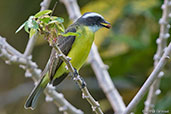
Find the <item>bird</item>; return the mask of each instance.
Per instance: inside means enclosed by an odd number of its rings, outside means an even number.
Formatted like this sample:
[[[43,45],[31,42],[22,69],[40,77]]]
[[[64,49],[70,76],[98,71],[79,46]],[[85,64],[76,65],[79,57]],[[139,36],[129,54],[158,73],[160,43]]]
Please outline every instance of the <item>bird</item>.
[[[103,27],[109,29],[111,26],[111,24],[105,20],[103,16],[97,13],[93,12],[86,12],[65,30],[65,33],[71,32],[75,33],[79,33],[79,35],[75,36],[70,36],[62,37],[58,38],[57,43],[57,44],[62,52],[62,53],[71,58],[70,63],[71,61],[72,66],[78,71],[82,66],[84,64],[89,53],[94,40],[94,36],[96,31]],[[43,91],[46,87],[48,83],[54,85],[52,86],[56,86],[66,78],[69,73],[69,72],[66,68],[66,64],[60,59],[56,56],[56,52],[54,48],[52,48],[51,54],[49,59],[42,73],[41,74],[41,78],[38,83],[32,91],[27,100],[24,107],[27,109],[31,109],[34,110],[36,106],[39,97]]]

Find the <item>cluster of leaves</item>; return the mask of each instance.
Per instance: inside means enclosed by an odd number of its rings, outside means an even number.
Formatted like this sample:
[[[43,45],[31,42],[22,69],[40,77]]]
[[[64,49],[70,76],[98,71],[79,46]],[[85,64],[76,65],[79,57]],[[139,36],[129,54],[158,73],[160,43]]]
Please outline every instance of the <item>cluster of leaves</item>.
[[[54,16],[52,16],[52,10],[43,10],[45,11],[41,11],[34,15],[35,16],[30,16],[28,20],[21,25],[17,30],[16,33],[19,32],[23,27],[28,34],[29,32],[29,37],[30,39],[33,35],[38,33],[39,35],[43,36],[44,39],[48,41],[50,45],[55,41],[55,43],[58,37],[59,39],[59,36],[76,36],[77,34],[78,33],[73,33],[71,32],[65,33],[65,29],[62,23],[64,22],[64,19],[60,17]]]

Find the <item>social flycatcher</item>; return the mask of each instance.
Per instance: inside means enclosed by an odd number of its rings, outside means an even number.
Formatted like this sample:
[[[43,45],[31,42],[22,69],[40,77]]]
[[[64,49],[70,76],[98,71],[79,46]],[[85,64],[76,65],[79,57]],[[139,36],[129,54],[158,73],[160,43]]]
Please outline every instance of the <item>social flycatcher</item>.
[[[63,53],[71,58],[71,61],[70,61],[72,65],[75,69],[79,70],[86,60],[87,57],[90,51],[92,44],[94,40],[94,35],[97,30],[103,27],[108,28],[108,29],[112,26],[106,21],[105,21],[104,17],[97,13],[92,12],[88,12],[84,14],[75,22],[66,29],[65,33],[70,32],[76,32],[80,34],[77,36],[60,37],[57,42],[59,47]],[[48,83],[52,83],[54,87],[55,86],[58,85],[69,73],[67,69],[65,68],[66,64],[61,60],[57,57],[56,58],[56,53],[55,49],[52,49],[50,58],[43,72],[42,73],[42,77],[38,84],[37,85],[33,90],[27,100],[25,106],[26,109],[31,108],[29,109],[34,109],[36,105],[38,98],[43,91],[46,87]]]

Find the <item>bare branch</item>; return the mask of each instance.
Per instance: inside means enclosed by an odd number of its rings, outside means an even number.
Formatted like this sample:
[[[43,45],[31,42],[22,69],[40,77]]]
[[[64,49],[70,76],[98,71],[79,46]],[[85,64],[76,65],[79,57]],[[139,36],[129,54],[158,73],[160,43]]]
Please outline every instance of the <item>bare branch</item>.
[[[83,97],[82,95],[82,97],[86,99],[90,104],[92,106],[92,110],[97,114],[103,114],[103,113],[100,107],[100,104],[96,101],[95,100],[91,95],[88,90],[84,81],[80,76],[75,70],[70,62],[70,58],[69,60],[68,57],[64,55],[60,49],[57,45],[58,44],[54,43],[53,46],[55,49],[57,53],[59,58],[65,62],[67,67],[69,71],[72,75],[74,77],[73,80],[76,81],[80,88],[82,92]]]
[[[121,114],[125,109],[125,105],[123,101],[121,96],[116,88],[113,83],[107,70],[107,66],[105,65],[100,57],[99,52],[98,54],[97,48],[95,44],[93,44],[92,49],[89,56],[89,60],[98,80],[99,84],[103,90],[112,106],[116,113],[117,114]]]
[[[125,105],[122,99],[122,98],[116,88],[112,82],[109,74],[100,56],[98,53],[97,48],[95,44],[93,44],[88,59],[89,57],[89,62],[91,65],[95,73],[98,80],[99,84],[103,90],[112,106],[116,113],[120,114],[120,113],[124,111],[125,107]],[[70,19],[74,21],[81,15],[79,7],[76,0],[59,0],[64,3],[67,9]]]
[[[40,11],[42,11],[48,9],[49,6],[51,2],[51,0],[43,0],[40,5],[41,7]]]
[[[36,83],[40,78],[40,76],[41,70],[37,68],[37,64],[31,61],[31,56],[30,56],[37,38],[37,32],[29,41],[28,43],[25,51],[24,54],[22,54],[14,48],[7,43],[5,39],[0,36],[0,57],[4,59],[7,64],[14,63],[19,65],[19,67],[24,68],[22,69],[26,70],[26,74],[25,72],[26,77],[32,77],[35,82]],[[83,114],[83,112],[82,111],[77,109],[73,106],[65,99],[61,93],[57,93],[56,90],[49,85],[48,85],[46,89],[45,90],[45,94],[50,97],[52,98],[55,103],[59,108],[59,110],[65,112],[65,113],[76,114]],[[43,2],[41,4],[41,11],[46,9],[48,8],[51,1],[52,0],[43,0]]]
[[[160,35],[158,39],[157,38],[156,42],[158,46],[156,54],[154,56],[154,66],[155,68],[158,63],[160,59],[161,58],[165,48],[166,48],[167,44],[167,40],[170,36],[169,31],[170,27],[169,20],[170,17],[169,16],[171,12],[171,0],[165,0],[164,3],[161,8],[163,9],[162,17],[159,22],[160,26]],[[157,92],[159,89],[161,77],[165,74],[161,71],[158,76],[158,77],[151,86],[148,94],[147,100],[145,102],[145,108],[144,110],[147,114],[150,113],[150,109],[151,111],[154,107],[157,96],[157,95],[161,94]]]
[[[15,50],[14,48],[7,43],[5,39],[0,36],[0,56],[4,61],[5,59],[6,63],[10,64],[14,63],[19,65],[19,67],[23,68],[25,71],[26,69],[26,71],[25,75],[27,76],[31,76],[36,83],[40,78],[40,75],[41,71],[42,70],[38,69],[36,63],[31,61],[31,58],[26,58],[22,56],[15,55],[13,54],[14,52],[10,50]],[[61,93],[56,92],[56,90],[49,85],[48,85],[46,89],[45,90],[46,95],[51,97],[55,103],[59,108],[60,109],[61,109],[60,107],[65,107],[65,110],[61,110],[61,111],[71,114],[83,114],[83,112],[82,111],[77,109],[73,106],[65,99]],[[19,51],[18,53],[20,54]]]
[[[154,81],[158,76],[158,75],[162,70],[165,65],[168,61],[169,59],[170,61],[171,47],[171,42],[167,48],[166,48],[164,53],[162,57],[156,66],[153,71],[143,85],[136,95],[133,99],[129,104],[123,114],[130,114],[131,112],[136,106],[142,98],[143,98],[147,91]]]

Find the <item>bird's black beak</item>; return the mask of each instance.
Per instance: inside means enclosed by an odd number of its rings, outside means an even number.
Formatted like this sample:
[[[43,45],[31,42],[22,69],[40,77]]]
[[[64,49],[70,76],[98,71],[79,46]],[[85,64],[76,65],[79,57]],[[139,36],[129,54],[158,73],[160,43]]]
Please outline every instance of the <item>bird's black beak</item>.
[[[111,24],[109,22],[105,21],[103,22],[101,22],[100,25],[106,28],[110,29],[111,28]]]

